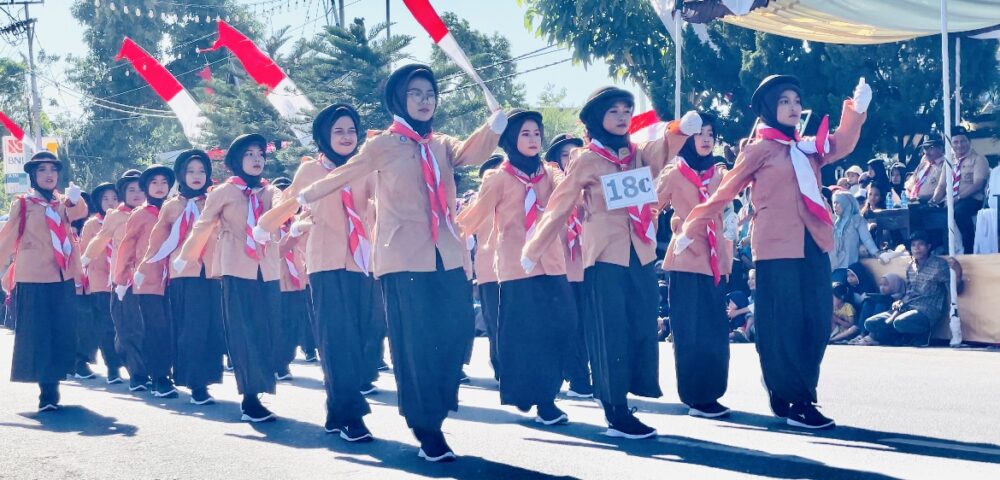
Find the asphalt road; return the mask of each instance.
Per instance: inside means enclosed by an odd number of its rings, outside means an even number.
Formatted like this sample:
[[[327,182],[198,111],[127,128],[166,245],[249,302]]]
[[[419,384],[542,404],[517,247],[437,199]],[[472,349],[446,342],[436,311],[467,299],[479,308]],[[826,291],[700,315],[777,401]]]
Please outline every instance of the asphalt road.
[[[831,432],[807,433],[789,428],[769,415],[753,345],[733,346],[729,390],[722,401],[736,411],[728,421],[689,418],[675,391],[671,345],[662,343],[660,370],[663,399],[634,399],[641,417],[660,431],[657,440],[633,441],[605,438],[601,411],[594,402],[562,399],[559,404],[570,415],[571,425],[543,428],[515,409],[500,406],[484,339],[478,339],[473,362],[467,369],[474,379],[460,390],[461,407],[443,426],[448,440],[460,458],[453,464],[431,465],[416,456],[416,443],[396,409],[395,387],[391,374],[384,374],[377,384],[381,392],[369,398],[374,413],[365,419],[378,440],[372,444],[350,445],[321,429],[325,416],[321,373],[318,365],[295,361],[293,382],[280,384],[278,394],[264,399],[281,420],[255,426],[239,422],[238,398],[232,375],[212,391],[220,403],[205,407],[190,406],[186,392],[179,399],[157,400],[146,394],[129,394],[125,385],[107,387],[102,376],[94,380],[64,382],[62,411],[36,414],[37,386],[8,382],[13,335],[0,329],[0,478],[24,479],[89,478],[199,479],[434,478],[483,479],[551,478],[659,479],[771,477],[775,478],[870,479],[999,479],[1000,475],[1000,357],[997,351],[836,346],[828,349],[820,389],[822,410],[842,425]]]

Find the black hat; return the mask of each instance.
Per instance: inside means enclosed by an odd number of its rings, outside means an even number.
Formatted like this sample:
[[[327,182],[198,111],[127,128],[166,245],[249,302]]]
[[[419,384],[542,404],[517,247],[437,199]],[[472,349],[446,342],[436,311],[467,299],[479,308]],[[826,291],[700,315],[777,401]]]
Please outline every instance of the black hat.
[[[93,189],[90,194],[91,198],[94,202],[94,203],[99,204],[103,195],[107,191],[115,191],[117,195],[116,185],[110,182],[106,182],[100,184]]]
[[[962,126],[959,125],[952,128],[951,132],[953,138],[956,136],[968,136],[969,132],[969,131],[966,127]]]
[[[55,165],[57,170],[61,171],[62,165],[57,156],[48,151],[41,151],[34,154],[29,161],[25,162],[23,166],[24,171],[30,175],[33,175],[38,166],[44,163],[50,163]]]
[[[937,147],[943,147],[943,136],[940,132],[932,131],[925,136],[922,142],[919,146],[920,148]]]
[[[751,105],[752,107],[758,104],[758,102],[762,101],[762,96],[773,87],[782,84],[789,84],[801,88],[801,83],[799,79],[792,75],[771,75],[763,79],[751,97]]]
[[[479,173],[480,179],[484,176],[486,172],[490,170],[498,167],[504,160],[504,156],[500,154],[494,154],[480,166]]]
[[[128,184],[134,181],[138,183],[141,172],[135,169],[130,169],[125,171],[116,183],[116,189],[120,199],[124,199],[125,190]]]
[[[507,144],[509,149],[512,144],[516,144],[516,139],[520,131],[514,131],[514,129],[520,130],[523,123],[529,120],[535,121],[541,130],[543,123],[542,113],[535,111],[527,110],[519,108],[514,108],[508,114],[508,118],[507,127],[501,135],[499,142],[501,149]]]
[[[555,157],[564,145],[571,144],[578,148],[582,148],[584,145],[584,141],[568,133],[566,133],[555,136],[552,140],[545,154],[546,160],[552,161],[556,161]]]
[[[173,169],[178,187],[179,194],[187,198],[193,198],[205,194],[212,182],[212,168],[211,161],[207,153],[199,149],[191,149],[182,152],[175,158]],[[206,177],[206,182],[200,189],[192,189],[187,185],[185,180],[187,165],[193,159],[199,159],[203,165]]]
[[[164,165],[154,164],[143,171],[139,177],[139,183],[143,190],[146,191],[147,186],[154,176],[158,175],[162,175],[166,178],[168,183],[171,188],[175,182],[175,177],[173,169]]]
[[[280,190],[284,190],[290,186],[292,182],[290,178],[284,177],[279,177],[274,179],[269,183]]]
[[[609,105],[616,100],[624,100],[630,103],[634,104],[634,97],[632,93],[617,87],[611,86],[607,86],[598,89],[591,93],[580,112],[579,115],[580,120],[585,122],[595,114],[604,114],[596,111],[605,105]]]
[[[266,151],[267,139],[262,135],[255,133],[241,135],[235,138],[230,145],[226,153],[224,161],[225,165],[233,172],[242,172],[242,162],[243,154],[250,145],[257,144]]]

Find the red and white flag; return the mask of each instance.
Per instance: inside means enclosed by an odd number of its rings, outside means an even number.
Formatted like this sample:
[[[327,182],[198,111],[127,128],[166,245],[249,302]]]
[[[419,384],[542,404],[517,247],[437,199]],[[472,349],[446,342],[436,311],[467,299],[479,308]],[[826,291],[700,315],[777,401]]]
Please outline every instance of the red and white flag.
[[[428,0],[402,0],[415,18],[431,37],[437,46],[441,48],[446,54],[454,62],[474,80],[482,89],[490,110],[496,113],[500,108],[499,104],[489,89],[477,73],[466,55]]]
[[[284,119],[288,120],[291,130],[302,145],[309,145],[312,141],[311,130],[308,115],[315,107],[273,60],[262,51],[247,37],[224,21],[220,20],[218,24],[219,37],[213,45],[206,49],[198,49],[198,53],[214,51],[224,47],[229,49],[237,58],[250,76],[260,85],[265,86],[268,90],[266,98]]]
[[[662,138],[666,130],[667,122],[661,121],[655,110],[650,110],[643,113],[633,116],[629,129],[630,138],[633,143],[641,144]]]
[[[147,52],[126,36],[121,48],[115,58],[116,62],[127,58],[136,71],[167,104],[180,121],[183,132],[192,145],[201,145],[202,130],[207,121],[200,108],[191,95],[170,72]]]
[[[29,150],[35,151],[35,146],[33,141],[25,142],[26,135],[22,128],[13,121],[4,113],[0,111],[0,121],[23,146],[28,146]]]

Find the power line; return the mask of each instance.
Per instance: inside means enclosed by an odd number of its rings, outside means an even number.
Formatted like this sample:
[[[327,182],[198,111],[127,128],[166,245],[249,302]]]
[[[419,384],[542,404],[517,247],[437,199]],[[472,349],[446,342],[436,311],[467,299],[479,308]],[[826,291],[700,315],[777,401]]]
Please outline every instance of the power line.
[[[567,58],[562,60],[527,70],[490,79],[483,82],[487,84],[515,77],[564,63],[572,61],[572,58]],[[456,92],[478,86],[476,83],[469,83],[462,86],[459,86],[450,90],[441,92],[442,95]]]

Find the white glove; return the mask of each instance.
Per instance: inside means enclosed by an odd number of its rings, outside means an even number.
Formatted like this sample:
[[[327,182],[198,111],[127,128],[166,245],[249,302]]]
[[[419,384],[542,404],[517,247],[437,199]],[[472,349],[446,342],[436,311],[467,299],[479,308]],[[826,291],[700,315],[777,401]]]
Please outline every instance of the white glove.
[[[188,262],[180,258],[178,258],[173,261],[172,265],[175,271],[180,272],[184,270]]]
[[[476,242],[475,237],[471,235],[466,238],[466,246],[467,250],[472,251],[475,247]]]
[[[527,273],[531,273],[538,263],[534,261],[525,256],[522,256],[520,261],[523,269]]]
[[[289,236],[293,238],[299,238],[303,233],[300,228],[301,226],[300,222],[297,221],[292,223],[289,229]]]
[[[878,257],[881,264],[885,265],[890,263],[894,259],[901,255],[900,253],[893,251],[887,251],[879,254]]]
[[[141,286],[143,282],[145,277],[144,274],[140,273],[141,272],[136,271],[133,276],[133,284],[135,288],[141,288]]]
[[[680,254],[686,250],[693,242],[694,240],[681,233],[676,239],[674,250],[675,254]]]
[[[308,203],[305,197],[304,193],[300,193],[296,198],[298,204],[303,207],[307,207]]]
[[[873,93],[871,88],[865,81],[864,77],[861,77],[858,84],[854,90],[853,95],[854,108],[857,113],[862,114],[866,112],[873,97]]]
[[[123,301],[125,295],[129,287],[125,286],[119,285],[114,287],[114,291],[119,300],[119,301]]]
[[[499,135],[503,133],[506,128],[508,121],[507,113],[502,110],[498,110],[492,114],[488,121],[491,130],[495,133]]]
[[[82,193],[80,187],[71,181],[68,186],[66,192],[68,198],[71,203],[75,205],[75,204],[79,203],[82,198]]]
[[[703,121],[699,114],[692,110],[684,114],[680,120],[680,124],[679,126],[681,133],[688,136],[695,135],[700,133],[703,125]]]
[[[252,233],[253,237],[256,242],[260,244],[264,244],[271,240],[271,234],[258,225],[253,227]]]
[[[91,263],[91,259],[85,256],[81,256],[80,259],[81,263],[81,267],[85,268]]]

